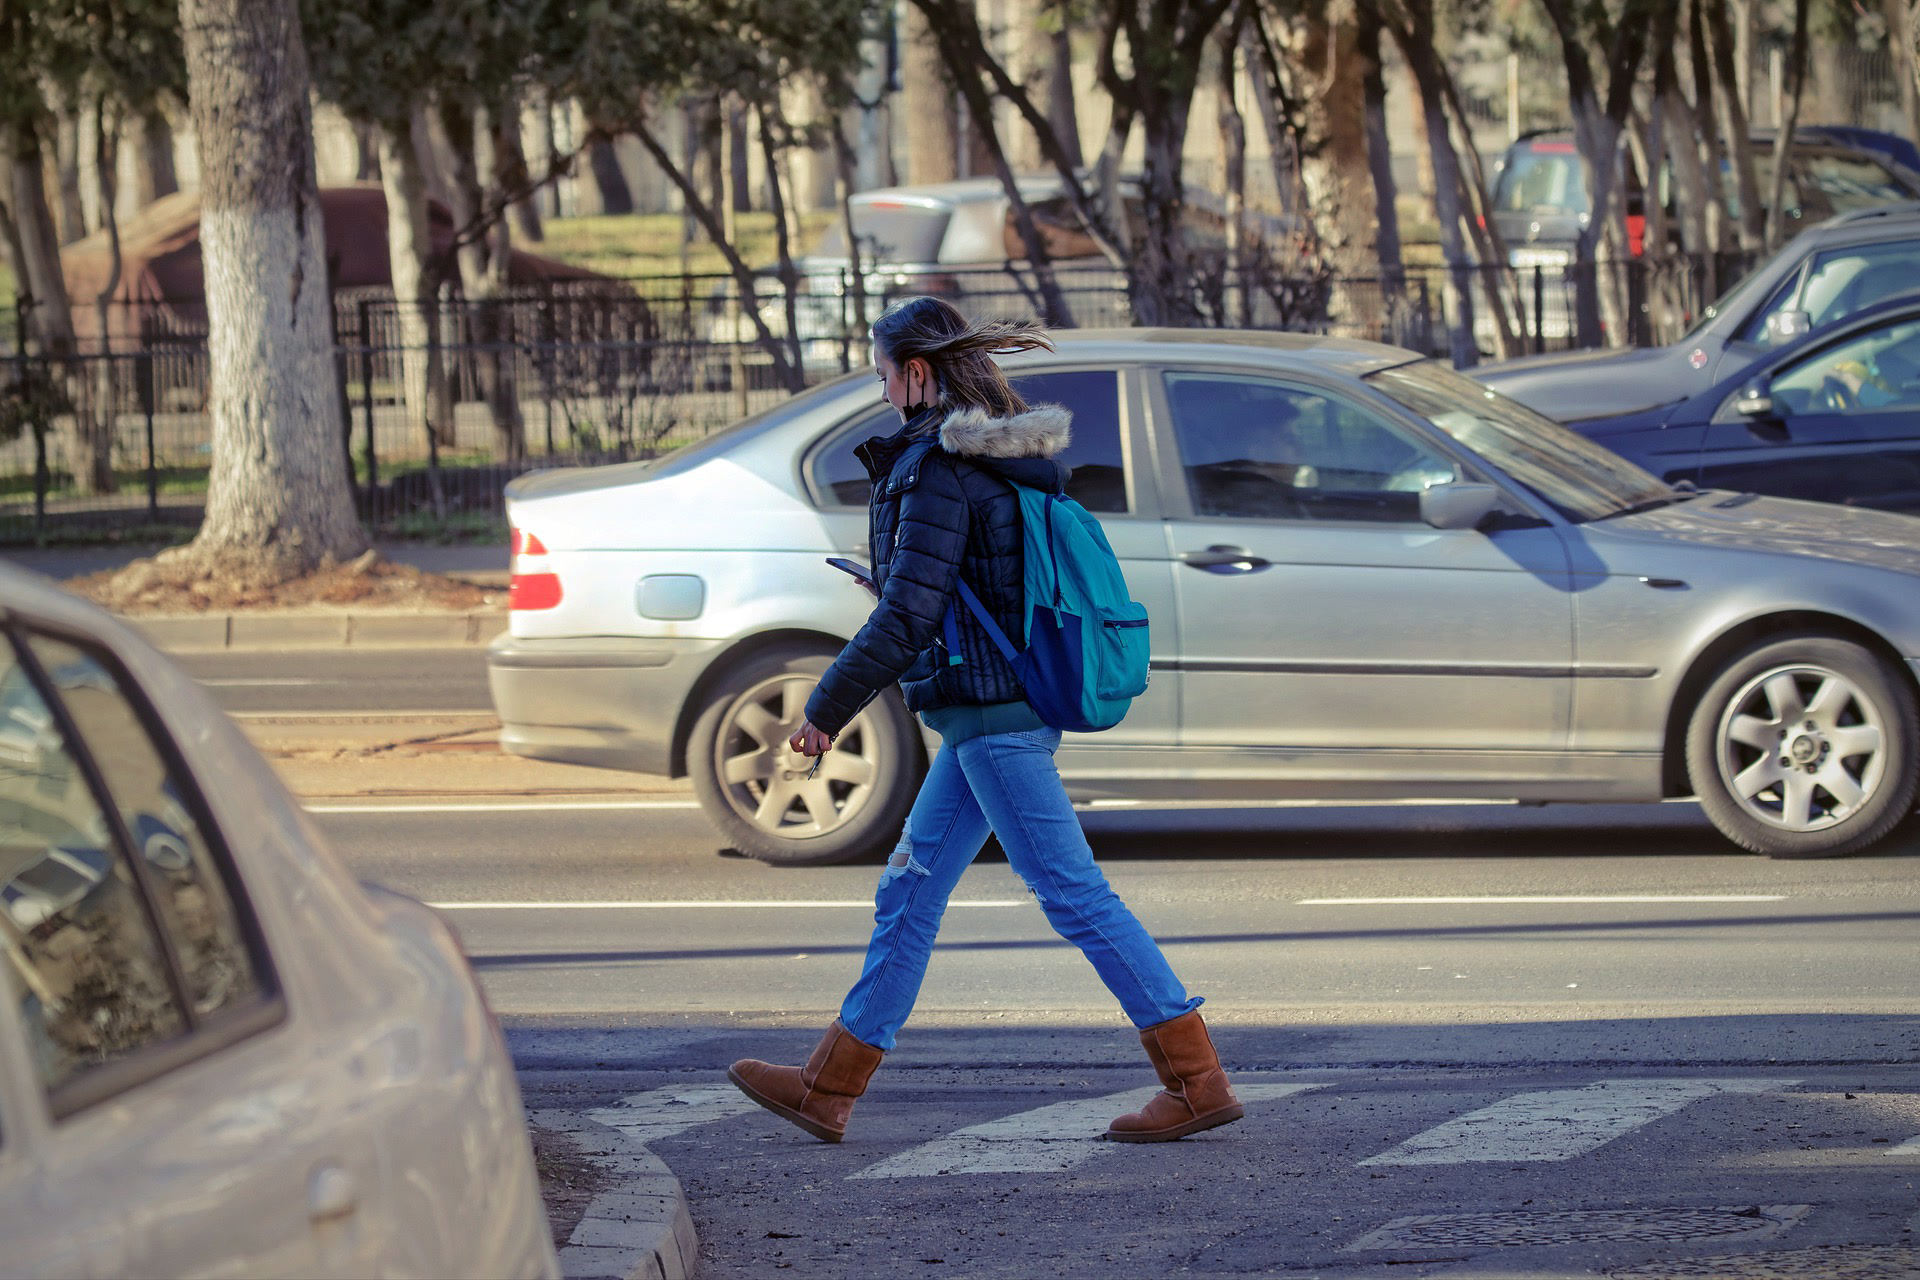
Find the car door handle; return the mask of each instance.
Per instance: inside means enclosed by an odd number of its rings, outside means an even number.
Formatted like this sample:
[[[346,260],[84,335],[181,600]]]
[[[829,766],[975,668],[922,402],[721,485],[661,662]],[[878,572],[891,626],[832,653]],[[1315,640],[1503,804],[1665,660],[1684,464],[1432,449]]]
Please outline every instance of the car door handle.
[[[336,1165],[327,1165],[314,1169],[309,1180],[309,1205],[310,1221],[320,1223],[348,1217],[356,1211],[358,1199],[357,1185],[351,1175]]]
[[[1270,561],[1251,554],[1241,547],[1226,545],[1213,545],[1202,551],[1190,551],[1179,553],[1178,559],[1184,564],[1218,574],[1250,573],[1270,566]]]

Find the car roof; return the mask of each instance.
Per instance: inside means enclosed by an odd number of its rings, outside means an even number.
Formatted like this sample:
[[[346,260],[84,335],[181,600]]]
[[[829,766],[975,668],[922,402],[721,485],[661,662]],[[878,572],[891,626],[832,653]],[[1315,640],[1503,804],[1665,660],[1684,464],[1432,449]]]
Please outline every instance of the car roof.
[[[19,612],[81,633],[96,634],[115,629],[111,616],[106,611],[59,586],[53,579],[0,559],[0,614]]]
[[[1287,355],[1287,364],[1333,374],[1357,377],[1382,369],[1424,359],[1418,352],[1384,344],[1322,335],[1259,330],[1155,328],[1065,329],[1052,334],[1061,356],[1079,359],[1174,359],[1226,364],[1245,361],[1250,353]],[[1152,356],[1147,353],[1155,348],[1179,348]],[[1007,366],[1015,368],[1019,357],[1010,357]]]

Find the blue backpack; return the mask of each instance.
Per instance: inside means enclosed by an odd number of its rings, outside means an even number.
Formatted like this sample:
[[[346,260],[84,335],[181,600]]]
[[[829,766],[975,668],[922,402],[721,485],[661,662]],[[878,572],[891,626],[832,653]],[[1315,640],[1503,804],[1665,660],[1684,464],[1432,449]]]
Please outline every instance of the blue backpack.
[[[1097,519],[1073,499],[1014,483],[1022,509],[1026,645],[1018,651],[970,587],[960,580],[957,592],[1020,679],[1028,702],[1046,724],[1064,731],[1089,732],[1108,729],[1121,722],[1131,702],[1147,688],[1149,663],[1148,618],[1145,607],[1131,600],[1119,563]],[[954,607],[950,602],[943,621],[949,664],[962,664]]]

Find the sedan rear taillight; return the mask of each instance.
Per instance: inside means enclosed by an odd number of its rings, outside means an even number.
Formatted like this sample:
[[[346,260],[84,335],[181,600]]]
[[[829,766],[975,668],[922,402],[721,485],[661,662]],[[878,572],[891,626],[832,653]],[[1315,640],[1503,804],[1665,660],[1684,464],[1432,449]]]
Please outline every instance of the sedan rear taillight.
[[[559,576],[545,567],[547,550],[536,536],[516,527],[510,529],[510,577],[508,606],[511,611],[527,611],[551,609],[559,605],[563,596]]]

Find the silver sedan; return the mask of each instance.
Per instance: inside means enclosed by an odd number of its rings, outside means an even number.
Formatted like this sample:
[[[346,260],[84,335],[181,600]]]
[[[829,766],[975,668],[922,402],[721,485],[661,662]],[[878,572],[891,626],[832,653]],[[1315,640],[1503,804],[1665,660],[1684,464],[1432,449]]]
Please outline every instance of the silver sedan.
[[[27,573],[0,567],[0,938],[7,972],[0,985],[0,1230],[8,1276],[559,1276],[514,1072],[503,1038],[451,931],[422,903],[355,883],[265,761],[188,677],[104,612]]]
[[[1914,808],[1920,642],[1920,523],[1904,517],[1727,492],[1676,488],[1437,363],[1372,344],[1264,332],[1063,332],[1059,351],[1008,360],[1027,399],[1063,403],[1075,413],[1072,494],[1099,516],[1152,623],[1153,680],[1119,728],[1067,740],[1058,763],[1076,798],[1217,800],[1256,798],[1646,801],[1693,794],[1732,842],[1775,857],[1828,857],[1873,846]],[[896,425],[868,377],[854,374],[654,462],[529,475],[507,489],[515,545],[512,625],[488,655],[507,750],[542,758],[691,777],[703,805],[729,844],[770,861],[831,863],[890,847],[932,747],[894,695],[872,703],[813,777],[785,745],[814,679],[863,620],[868,598],[822,558],[865,555],[867,481],[851,447]]]

